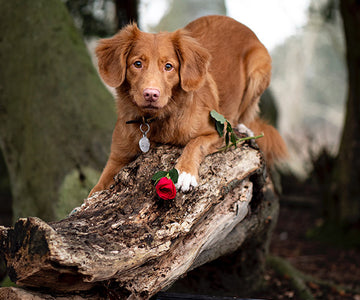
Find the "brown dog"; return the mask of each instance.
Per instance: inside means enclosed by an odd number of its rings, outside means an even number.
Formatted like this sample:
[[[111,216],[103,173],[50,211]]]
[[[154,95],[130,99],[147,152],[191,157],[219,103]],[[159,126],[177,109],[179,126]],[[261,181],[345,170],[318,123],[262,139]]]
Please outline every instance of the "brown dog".
[[[199,165],[205,156],[216,151],[222,142],[208,113],[214,109],[225,116],[233,126],[242,122],[256,134],[263,132],[265,136],[257,141],[269,163],[286,155],[286,146],[276,130],[258,118],[258,104],[260,96],[269,84],[271,72],[271,59],[267,51],[250,29],[234,20],[224,16],[206,16],[193,21],[184,28],[171,33],[165,32],[151,34],[142,32],[133,24],[127,26],[112,38],[101,40],[96,52],[98,57],[99,71],[104,81],[109,85],[116,88],[117,96],[118,119],[113,134],[110,156],[97,185],[93,188],[90,194],[109,187],[113,182],[114,175],[140,152],[139,141],[145,132],[151,143],[160,143],[186,146],[176,165],[180,175],[177,187],[185,192],[192,186],[197,186]]]

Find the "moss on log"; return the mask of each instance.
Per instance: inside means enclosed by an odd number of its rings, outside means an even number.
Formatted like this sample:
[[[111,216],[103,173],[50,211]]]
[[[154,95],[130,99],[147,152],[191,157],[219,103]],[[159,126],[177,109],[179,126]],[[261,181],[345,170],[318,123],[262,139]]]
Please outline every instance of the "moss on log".
[[[61,193],[70,189],[65,186],[68,177],[77,182],[77,192],[82,187],[82,196],[86,197],[89,190],[96,181],[98,175],[94,176],[95,169],[99,172],[105,164],[111,140],[111,133],[116,120],[115,107],[113,99],[100,80],[88,54],[84,43],[63,3],[58,0],[16,0],[10,1],[0,0],[1,13],[0,24],[1,31],[0,46],[0,145],[8,168],[12,191],[14,219],[27,216],[37,216],[48,221],[58,219],[60,215],[57,210]],[[73,207],[81,198],[76,195],[67,195],[67,200]]]

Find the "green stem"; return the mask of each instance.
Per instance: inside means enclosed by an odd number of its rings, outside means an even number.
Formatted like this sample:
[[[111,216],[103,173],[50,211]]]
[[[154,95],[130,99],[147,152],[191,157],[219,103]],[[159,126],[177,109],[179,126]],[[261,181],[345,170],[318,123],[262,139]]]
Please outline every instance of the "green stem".
[[[221,148],[219,148],[218,152],[220,152],[224,151],[233,146],[237,147],[235,146],[240,142],[241,142],[254,139],[255,140],[264,136],[264,135],[262,132],[260,135],[256,136],[251,136],[237,139],[236,142],[237,143],[232,143]]]

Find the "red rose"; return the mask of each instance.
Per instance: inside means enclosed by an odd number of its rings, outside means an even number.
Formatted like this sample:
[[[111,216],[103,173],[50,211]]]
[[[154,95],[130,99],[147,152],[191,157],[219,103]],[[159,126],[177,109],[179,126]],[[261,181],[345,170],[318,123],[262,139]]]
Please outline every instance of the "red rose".
[[[156,186],[156,191],[159,197],[165,200],[170,200],[175,198],[176,194],[176,189],[174,184],[172,180],[166,177],[162,177],[158,182]]]

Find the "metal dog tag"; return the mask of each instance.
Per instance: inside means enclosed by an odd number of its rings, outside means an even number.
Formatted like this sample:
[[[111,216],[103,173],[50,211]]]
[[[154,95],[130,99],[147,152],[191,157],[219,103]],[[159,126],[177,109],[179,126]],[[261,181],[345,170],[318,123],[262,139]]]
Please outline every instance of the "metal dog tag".
[[[143,124],[140,125],[140,130],[143,134],[143,137],[139,140],[139,144],[140,150],[144,153],[148,152],[150,148],[150,142],[146,135],[149,132],[150,128],[149,124],[147,123],[144,124],[147,125],[147,129],[144,131],[142,128]]]
[[[149,151],[150,147],[150,142],[148,138],[144,135],[139,141],[139,146],[141,150],[141,151],[145,153]]]

